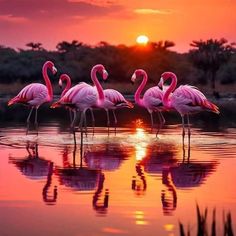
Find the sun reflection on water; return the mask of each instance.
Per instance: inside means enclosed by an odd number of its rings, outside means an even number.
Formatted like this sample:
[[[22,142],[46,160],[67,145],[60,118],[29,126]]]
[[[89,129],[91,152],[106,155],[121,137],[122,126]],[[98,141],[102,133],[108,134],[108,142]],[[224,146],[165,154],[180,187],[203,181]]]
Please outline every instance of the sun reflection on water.
[[[148,225],[148,221],[144,219],[144,212],[142,211],[135,211],[134,213],[135,221],[136,225]]]
[[[147,153],[147,142],[141,140],[145,140],[146,135],[144,129],[142,128],[136,128],[136,132],[135,136],[138,141],[135,146],[135,153],[136,161],[141,161],[144,157],[145,159],[145,157]]]

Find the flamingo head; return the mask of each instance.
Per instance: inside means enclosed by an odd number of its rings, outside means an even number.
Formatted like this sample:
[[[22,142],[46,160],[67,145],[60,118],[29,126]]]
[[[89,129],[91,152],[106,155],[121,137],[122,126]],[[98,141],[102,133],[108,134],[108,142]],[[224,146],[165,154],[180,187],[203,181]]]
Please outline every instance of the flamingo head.
[[[102,75],[103,80],[106,80],[108,76],[108,73],[105,68],[102,64],[96,64],[98,65],[94,66],[92,70],[96,69],[96,71]]]
[[[163,73],[162,74],[160,80],[158,84],[159,87],[162,88],[163,88],[165,81],[169,79],[169,78],[173,78],[174,75],[175,77],[174,73],[170,72],[165,72]]]
[[[56,67],[55,67],[53,62],[51,61],[46,61],[44,64],[45,67],[46,65],[48,69],[49,68],[52,72],[54,74],[58,73],[57,72],[57,71]]]
[[[62,87],[63,81],[71,81],[70,77],[66,74],[62,74],[60,77],[59,82],[58,83],[60,87]]]
[[[57,72],[57,70],[55,66],[53,65],[52,69],[52,73],[55,75]]]
[[[145,73],[144,70],[140,69],[139,69],[135,70],[135,71],[132,76],[131,78],[131,82],[133,85],[138,76],[143,75]]]

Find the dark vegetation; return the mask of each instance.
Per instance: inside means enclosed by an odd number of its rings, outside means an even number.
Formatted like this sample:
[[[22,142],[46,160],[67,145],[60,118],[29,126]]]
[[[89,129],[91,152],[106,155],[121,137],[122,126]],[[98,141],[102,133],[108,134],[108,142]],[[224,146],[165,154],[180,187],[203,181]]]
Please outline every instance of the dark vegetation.
[[[216,85],[236,84],[236,58],[234,44],[230,44],[224,39],[217,40],[211,39],[205,41],[194,41],[190,44],[193,48],[187,53],[181,54],[171,50],[175,43],[169,41],[151,42],[146,47],[138,45],[129,47],[124,45],[113,46],[105,42],[101,42],[95,46],[89,46],[75,40],[71,42],[63,41],[57,44],[55,51],[48,51],[44,49],[41,43],[35,43],[31,42],[26,45],[27,49],[20,49],[16,50],[5,46],[0,46],[0,84],[14,84],[14,86],[38,81],[42,81],[41,69],[43,64],[46,60],[52,60],[55,64],[59,72],[58,74],[67,73],[71,76],[73,84],[82,81],[90,82],[90,71],[93,65],[101,62],[106,67],[109,74],[109,78],[108,83],[122,84],[121,88],[121,92],[126,92],[126,86],[123,86],[129,84],[131,76],[135,69],[142,68],[146,70],[149,76],[149,83],[157,83],[161,75],[165,71],[172,71],[177,74],[180,83],[188,83],[196,86],[209,84],[215,96],[220,96]],[[57,83],[57,80],[52,81]]]
[[[223,213],[223,232],[219,232],[217,229],[216,218],[216,211],[214,208],[212,215],[212,220],[210,224],[208,226],[207,217],[208,213],[208,209],[206,208],[203,214],[202,212],[201,214],[200,209],[198,205],[196,206],[197,214],[197,231],[196,235],[199,236],[210,236],[208,235],[214,236],[221,235],[228,236],[232,236],[235,234],[233,233],[232,220],[231,214],[230,212],[225,215],[225,213]],[[189,236],[191,235],[190,231],[191,231],[189,227],[186,235],[185,231],[184,226],[180,221],[179,225],[180,233],[181,236]]]

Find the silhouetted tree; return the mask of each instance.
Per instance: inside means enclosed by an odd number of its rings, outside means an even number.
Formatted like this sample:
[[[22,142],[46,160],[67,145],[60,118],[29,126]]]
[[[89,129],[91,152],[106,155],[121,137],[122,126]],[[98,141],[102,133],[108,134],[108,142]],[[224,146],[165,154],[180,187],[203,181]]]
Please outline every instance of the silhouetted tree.
[[[155,49],[163,51],[167,50],[171,47],[175,46],[175,43],[171,41],[165,40],[166,41],[151,42],[150,44],[153,49]]]
[[[215,85],[216,74],[222,65],[228,62],[230,58],[234,51],[234,44],[228,44],[226,39],[223,38],[219,40],[214,39],[210,39],[205,41],[199,40],[201,41],[193,41],[190,45],[196,48],[191,50],[190,49],[189,56],[190,54],[190,59],[194,66],[198,68],[199,69],[203,70],[206,75],[211,81],[211,85],[213,92],[214,96],[215,95],[219,94],[216,92]]]
[[[77,50],[79,48],[83,45],[82,43],[77,41],[78,40],[74,40],[70,43],[66,41],[63,41],[59,43],[58,43],[56,47],[59,52],[65,53]]]
[[[26,46],[30,48],[31,50],[36,51],[43,50],[42,44],[41,43],[37,43],[29,42],[31,43],[27,43]]]

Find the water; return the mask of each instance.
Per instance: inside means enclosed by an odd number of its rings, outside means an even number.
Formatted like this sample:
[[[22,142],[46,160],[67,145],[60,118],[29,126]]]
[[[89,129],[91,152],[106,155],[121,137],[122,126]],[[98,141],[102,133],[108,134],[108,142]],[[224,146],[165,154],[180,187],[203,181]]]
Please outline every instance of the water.
[[[94,137],[91,133],[84,137],[82,145],[80,133],[76,132],[76,137],[57,123],[51,123],[40,127],[38,136],[32,130],[26,136],[24,124],[10,125],[1,128],[0,137],[0,235],[8,236],[21,235],[67,235],[74,236],[81,235],[85,236],[102,235],[166,235],[170,236],[179,235],[179,221],[189,227],[194,236],[197,227],[196,208],[196,202],[202,210],[208,208],[208,221],[210,226],[213,208],[217,210],[217,231],[222,233],[222,223],[223,211],[230,211],[234,221],[236,217],[235,171],[236,161],[236,128],[225,128],[221,130],[206,132],[200,127],[192,127],[192,134],[190,151],[186,142],[183,150],[180,125],[169,125],[164,128],[158,138],[137,122],[138,128],[133,123],[127,128],[118,128],[116,136],[113,132],[108,138],[106,128],[96,128]]]

